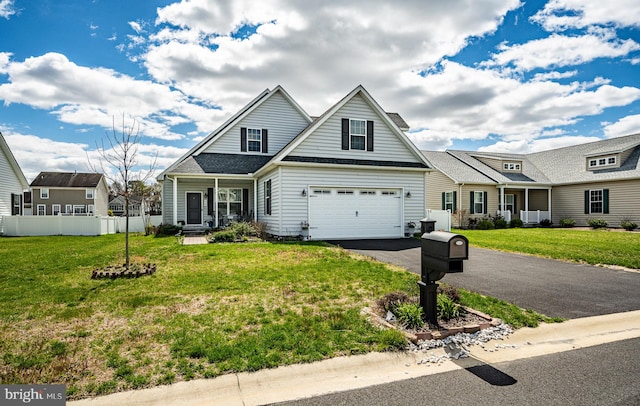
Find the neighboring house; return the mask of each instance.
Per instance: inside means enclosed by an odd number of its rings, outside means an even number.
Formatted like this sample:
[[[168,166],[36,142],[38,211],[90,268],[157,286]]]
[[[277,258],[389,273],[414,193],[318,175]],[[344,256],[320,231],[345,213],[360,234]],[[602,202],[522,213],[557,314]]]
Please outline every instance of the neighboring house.
[[[448,209],[457,214],[453,219],[458,226],[462,218],[467,216],[476,218],[499,214],[520,219],[527,223],[538,223],[544,219],[551,219],[556,226],[562,218],[571,218],[576,221],[578,226],[586,226],[590,218],[601,218],[606,220],[610,226],[618,227],[621,220],[628,219],[638,222],[640,217],[640,133],[627,136],[535,153],[523,154],[459,151],[448,151],[442,152],[422,151],[426,158],[440,172],[431,172],[427,177],[427,207],[433,209]]]
[[[114,216],[125,216],[125,197],[120,195],[115,197],[109,201],[109,208]],[[131,197],[129,204],[129,216],[140,216],[144,214],[140,203],[142,199],[135,197]]]
[[[47,215],[90,216],[106,216],[108,212],[108,186],[103,174],[94,173],[40,172],[31,184],[33,215],[42,216]]]
[[[19,215],[23,214],[23,192],[29,189],[29,184],[4,138],[0,132],[0,232],[1,230],[1,216]]]
[[[402,237],[414,232],[407,224],[418,221],[425,216],[425,176],[430,170],[429,163],[404,133],[409,128],[399,115],[385,112],[362,86],[357,87],[318,118],[312,119],[281,86],[263,92],[158,176],[158,181],[162,183],[163,223],[168,224],[205,225],[220,226],[237,219],[253,219],[266,224],[268,234],[279,236],[302,236],[309,239],[368,238]]]

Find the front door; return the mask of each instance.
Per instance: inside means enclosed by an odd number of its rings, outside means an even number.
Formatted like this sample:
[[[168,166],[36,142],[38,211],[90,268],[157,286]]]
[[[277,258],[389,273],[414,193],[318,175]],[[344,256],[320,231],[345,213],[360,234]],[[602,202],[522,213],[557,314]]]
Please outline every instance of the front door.
[[[187,193],[187,224],[202,224],[202,197],[201,193]]]

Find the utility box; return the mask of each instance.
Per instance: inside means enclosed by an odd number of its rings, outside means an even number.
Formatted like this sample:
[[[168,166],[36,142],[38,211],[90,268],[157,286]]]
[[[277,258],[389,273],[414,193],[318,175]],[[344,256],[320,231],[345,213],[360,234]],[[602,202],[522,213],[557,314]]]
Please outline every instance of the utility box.
[[[446,273],[463,272],[463,261],[468,259],[468,239],[461,235],[448,232],[438,231],[423,234],[421,241],[421,260],[422,280],[427,283],[434,282],[441,279]]]
[[[435,225],[436,221],[434,220],[429,220],[427,218],[420,220],[421,226],[421,232],[422,234],[429,233],[433,232],[435,229]]]

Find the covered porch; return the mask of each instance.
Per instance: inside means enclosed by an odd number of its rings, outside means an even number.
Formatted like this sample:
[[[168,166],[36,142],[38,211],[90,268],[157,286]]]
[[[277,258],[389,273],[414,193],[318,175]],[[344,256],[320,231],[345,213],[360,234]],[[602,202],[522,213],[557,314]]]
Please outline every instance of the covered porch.
[[[244,176],[208,176],[196,177],[167,175],[163,187],[165,191],[165,197],[170,197],[170,202],[165,202],[165,207],[170,205],[171,209],[166,217],[165,221],[175,225],[192,226],[200,226],[214,228],[223,227],[234,221],[249,221],[256,220],[257,196],[257,183],[254,179]]]
[[[533,188],[528,186],[498,185],[498,209],[497,214],[502,216],[506,221],[510,221],[515,218],[522,220],[525,225],[535,225],[546,219],[551,220],[551,201],[552,191],[550,186]]]

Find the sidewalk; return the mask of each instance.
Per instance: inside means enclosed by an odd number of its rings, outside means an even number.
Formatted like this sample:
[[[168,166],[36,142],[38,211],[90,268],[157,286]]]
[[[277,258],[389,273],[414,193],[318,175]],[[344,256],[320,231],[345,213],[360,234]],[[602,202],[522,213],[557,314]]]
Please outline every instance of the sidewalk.
[[[245,406],[266,404],[315,396],[446,372],[462,368],[452,361],[447,361],[437,366],[418,365],[417,361],[425,357],[423,353],[395,353],[374,353],[358,356],[335,358],[311,364],[300,364],[255,372],[226,375],[214,379],[180,382],[172,385],[127,392],[67,403],[78,406],[87,405],[96,406],[120,404],[133,406],[152,405],[232,405]],[[488,352],[477,346],[470,347],[472,357],[464,365],[468,368],[474,362],[478,364],[490,364],[562,352],[617,341],[640,337],[640,310],[630,312],[576,319],[554,324],[544,324],[536,328],[525,328],[518,330],[507,339],[494,343],[513,345],[518,347]],[[429,353],[444,353],[443,349],[429,351]]]

